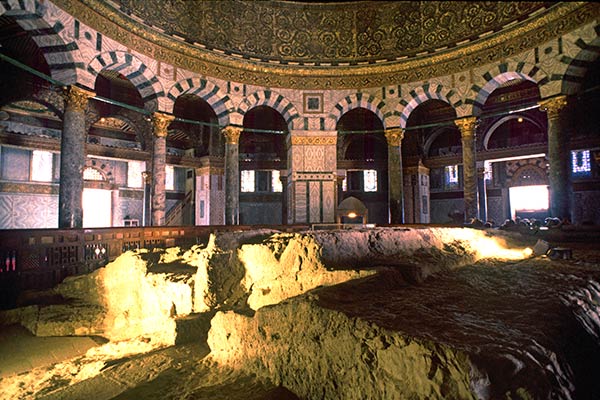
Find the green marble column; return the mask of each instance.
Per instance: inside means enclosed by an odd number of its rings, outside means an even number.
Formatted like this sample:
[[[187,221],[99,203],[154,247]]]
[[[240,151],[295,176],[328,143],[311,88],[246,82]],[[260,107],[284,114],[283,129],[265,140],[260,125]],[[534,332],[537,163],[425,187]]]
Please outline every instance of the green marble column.
[[[476,117],[467,117],[456,120],[454,121],[461,133],[462,148],[463,168],[463,186],[464,208],[464,215],[465,221],[478,217],[477,186],[476,163],[475,135],[476,121]]]
[[[403,200],[404,196],[403,183],[403,177],[401,147],[401,142],[404,136],[404,131],[400,128],[394,128],[385,130],[385,135],[388,145],[388,191],[389,213],[389,220],[390,224],[400,224],[404,223],[404,207]]]
[[[65,89],[64,93],[65,101],[65,109],[63,123],[63,129],[61,137],[60,177],[59,200],[59,228],[81,228],[83,223],[83,211],[82,200],[84,184],[83,171],[85,163],[86,121],[85,112],[90,98],[96,94],[76,87],[72,86]]]
[[[156,226],[163,226],[165,222],[166,204],[166,174],[165,170],[166,164],[166,145],[167,129],[169,125],[174,118],[173,116],[157,112],[153,114],[152,118],[153,136],[152,171],[152,199],[151,203],[152,209],[152,220],[151,225]]]
[[[551,216],[561,218],[570,218],[569,195],[570,188],[569,153],[567,146],[565,133],[561,126],[560,115],[561,110],[567,105],[567,101],[566,96],[561,95],[553,98],[546,99],[540,102],[540,110],[547,112],[548,124],[548,149],[549,171],[549,193],[550,197],[549,202]]]
[[[228,126],[221,130],[226,140],[225,149],[225,225],[239,225],[239,189],[240,185],[239,166],[239,137],[241,133],[241,128],[232,126]]]

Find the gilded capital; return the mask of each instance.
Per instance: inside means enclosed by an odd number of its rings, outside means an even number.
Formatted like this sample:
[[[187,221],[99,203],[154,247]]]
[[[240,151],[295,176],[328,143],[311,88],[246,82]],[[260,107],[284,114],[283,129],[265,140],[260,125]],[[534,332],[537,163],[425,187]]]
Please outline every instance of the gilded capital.
[[[389,146],[400,146],[402,140],[404,136],[404,130],[401,128],[391,128],[385,130],[385,135],[387,142]]]
[[[154,135],[158,137],[166,137],[168,132],[167,128],[169,127],[170,122],[174,120],[174,116],[162,113],[155,112],[152,116],[153,130]]]
[[[95,93],[75,86],[70,86],[63,89],[63,95],[65,99],[66,103],[66,107],[76,111],[83,112],[86,110],[88,103],[89,99],[95,96]]]
[[[466,117],[465,118],[461,118],[454,121],[455,125],[459,128],[462,137],[475,136],[475,130],[477,122],[477,117]]]
[[[222,129],[222,132],[226,139],[226,143],[229,144],[237,144],[239,143],[239,139],[242,129],[238,127],[235,127],[230,125]]]
[[[538,103],[541,111],[547,112],[548,119],[555,119],[559,117],[561,111],[567,104],[567,99],[565,95],[561,95],[543,100]]]

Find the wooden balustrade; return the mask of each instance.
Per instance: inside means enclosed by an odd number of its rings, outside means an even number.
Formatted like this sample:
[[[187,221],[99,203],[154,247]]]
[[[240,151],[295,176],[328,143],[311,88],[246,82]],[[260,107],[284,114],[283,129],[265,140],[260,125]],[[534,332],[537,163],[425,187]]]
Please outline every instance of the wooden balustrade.
[[[132,227],[81,229],[0,230],[0,308],[6,308],[15,306],[20,293],[27,290],[37,290],[51,288],[68,276],[90,272],[105,265],[127,250],[162,248],[176,246],[190,246],[194,244],[207,243],[210,233],[214,232],[233,231],[267,228],[290,232],[310,229],[306,225],[263,226],[241,226]]]

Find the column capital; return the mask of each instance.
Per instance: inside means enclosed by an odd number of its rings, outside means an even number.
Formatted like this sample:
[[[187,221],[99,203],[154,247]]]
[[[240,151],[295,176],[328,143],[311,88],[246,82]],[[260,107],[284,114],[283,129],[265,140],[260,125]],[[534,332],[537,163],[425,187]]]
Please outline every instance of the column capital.
[[[475,135],[475,130],[477,123],[477,117],[463,117],[465,118],[456,119],[454,122],[461,132],[461,136],[466,137]]]
[[[168,132],[167,129],[169,125],[174,119],[175,117],[172,115],[167,114],[158,112],[154,112],[152,115],[153,132],[156,137],[166,137]]]
[[[555,119],[559,117],[560,112],[567,104],[567,97],[564,95],[555,96],[547,99],[542,100],[538,102],[541,111],[547,112],[548,119]]]
[[[96,95],[94,92],[80,88],[76,86],[69,86],[63,88],[63,96],[66,102],[66,106],[78,111],[84,112],[87,107],[89,99]]]
[[[237,144],[239,143],[239,139],[242,129],[242,128],[229,125],[229,126],[224,127],[221,131],[224,136],[225,136],[227,145],[228,144]]]
[[[390,128],[385,130],[385,135],[387,142],[389,146],[400,146],[401,142],[404,137],[404,129],[400,128]]]

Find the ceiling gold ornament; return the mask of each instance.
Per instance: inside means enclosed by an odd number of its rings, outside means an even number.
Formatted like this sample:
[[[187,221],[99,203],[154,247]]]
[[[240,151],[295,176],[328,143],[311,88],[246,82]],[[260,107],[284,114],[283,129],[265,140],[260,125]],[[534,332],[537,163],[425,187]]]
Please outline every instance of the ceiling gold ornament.
[[[538,103],[540,106],[540,110],[547,112],[547,118],[550,120],[558,118],[562,109],[567,105],[567,98],[564,94],[559,96],[557,96],[547,99],[543,100]]]
[[[401,128],[392,128],[390,129],[386,129],[385,131],[385,135],[387,142],[389,146],[400,146],[401,142],[404,137],[404,130]]]
[[[337,137],[333,136],[322,137],[312,136],[291,136],[291,144],[294,145],[336,145],[337,141]]]
[[[425,8],[428,2],[413,2],[423,8],[420,15],[431,15],[428,24],[420,27],[416,17],[401,23],[395,28],[381,23],[375,32],[367,25],[360,27],[361,31],[352,31],[353,45],[344,51],[342,44],[330,50],[325,43],[347,43],[349,34],[339,19],[329,20],[325,17],[317,22],[323,29],[330,24],[333,34],[325,34],[316,42],[305,14],[298,20],[278,22],[282,24],[291,24],[289,29],[279,31],[279,43],[295,40],[297,47],[281,45],[277,53],[281,60],[245,57],[253,51],[272,54],[274,43],[258,31],[255,37],[247,38],[244,29],[252,29],[252,23],[244,28],[233,27],[227,28],[232,20],[224,21],[219,29],[215,24],[204,32],[207,42],[220,40],[235,44],[244,54],[228,53],[227,49],[210,50],[204,43],[190,43],[143,24],[105,2],[94,0],[54,0],[56,4],[93,28],[130,48],[155,59],[192,71],[226,80],[265,86],[305,89],[338,89],[394,85],[453,73],[490,62],[499,61],[535,47],[600,17],[600,6],[590,2],[565,2],[555,3],[547,9],[540,9],[524,23],[518,22],[498,27],[498,32],[480,32],[484,39],[468,36],[479,30],[467,27],[459,28],[466,21],[477,27],[493,26],[497,23],[505,22],[518,5],[527,3],[501,2],[507,6],[485,11],[495,2],[478,2],[478,8],[469,8],[469,2],[462,2],[465,14],[474,9],[472,17],[444,9],[442,4],[455,2],[439,2],[434,9]],[[324,53],[333,65],[300,65],[285,58],[288,53],[295,54],[296,59],[305,57],[313,62]],[[163,20],[162,26],[181,26],[180,19],[189,19],[191,15],[178,15],[162,11],[154,16]],[[449,43],[448,48],[436,47],[445,40],[458,40],[450,31],[444,32],[444,25],[456,28],[467,42]],[[191,2],[168,2],[176,10],[184,4],[207,7],[205,3],[218,4],[222,2]],[[262,18],[263,25],[273,21],[269,14],[255,17],[251,7],[241,18]],[[122,4],[132,7],[139,3],[154,13],[150,4],[122,0]],[[384,51],[391,45],[401,56],[394,58]],[[302,37],[308,40],[306,52],[297,50],[303,42]],[[225,4],[218,7],[224,12],[232,7]],[[347,59],[357,60],[356,64],[338,61]],[[406,40],[393,42],[397,34]],[[205,10],[209,18],[219,15]],[[155,7],[157,13],[167,3],[161,2],[161,7]],[[226,32],[233,37],[219,39]],[[413,38],[419,29],[427,29]],[[250,2],[254,7],[264,2]],[[283,2],[267,2],[277,4],[283,8]],[[358,46],[359,42],[373,46]],[[414,53],[425,49],[426,54]],[[372,43],[380,43],[380,50]],[[240,1],[223,3],[240,4]],[[428,43],[436,49],[427,47]]]

